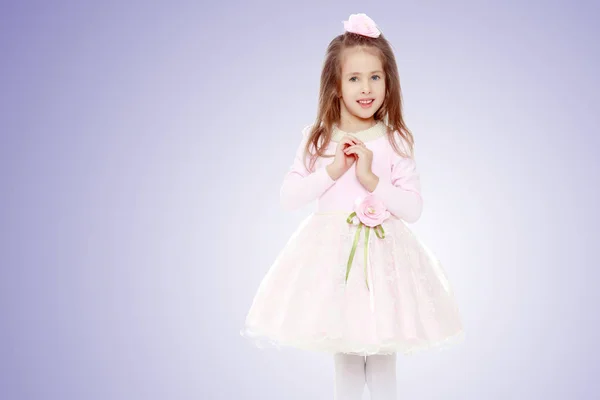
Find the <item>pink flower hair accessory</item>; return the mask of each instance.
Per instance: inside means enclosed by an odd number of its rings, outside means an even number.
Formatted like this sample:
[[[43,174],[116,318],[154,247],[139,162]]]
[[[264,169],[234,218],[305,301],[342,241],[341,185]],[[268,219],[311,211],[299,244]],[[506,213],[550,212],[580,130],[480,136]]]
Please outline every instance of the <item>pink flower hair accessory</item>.
[[[374,21],[364,13],[350,15],[348,21],[343,21],[345,31],[350,32],[369,37],[376,38],[380,36],[381,32],[377,27]]]

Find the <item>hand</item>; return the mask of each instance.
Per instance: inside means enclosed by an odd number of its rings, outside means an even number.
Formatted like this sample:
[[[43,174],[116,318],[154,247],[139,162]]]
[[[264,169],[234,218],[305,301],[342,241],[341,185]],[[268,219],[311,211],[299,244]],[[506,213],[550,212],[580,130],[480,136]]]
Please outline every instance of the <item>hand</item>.
[[[335,154],[334,160],[328,167],[328,171],[333,179],[336,180],[346,172],[352,165],[356,161],[356,157],[350,154],[346,154],[344,150],[349,148],[354,145],[364,144],[359,139],[351,135],[346,135],[338,142]]]
[[[362,144],[353,145],[344,150],[344,154],[355,156],[357,162],[355,170],[357,178],[362,185],[370,191],[373,191],[378,182],[378,179],[372,171],[372,165],[373,155],[372,151],[365,146],[363,142]]]

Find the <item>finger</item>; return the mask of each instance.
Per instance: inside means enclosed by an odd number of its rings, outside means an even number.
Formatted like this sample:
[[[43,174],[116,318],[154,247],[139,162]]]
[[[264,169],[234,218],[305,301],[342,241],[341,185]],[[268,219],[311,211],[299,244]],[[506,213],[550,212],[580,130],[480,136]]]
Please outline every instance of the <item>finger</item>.
[[[362,146],[358,145],[353,145],[355,146],[351,146],[344,150],[345,153],[348,154],[355,154],[358,156],[362,155],[364,154]]]
[[[340,141],[340,145],[353,144],[353,142],[351,138],[347,137],[343,137]]]
[[[347,137],[344,139],[344,143],[347,144],[353,145],[354,144],[358,144],[358,142],[354,139],[351,137]]]
[[[350,149],[354,149],[358,151],[362,152],[366,150],[367,150],[366,147],[360,144],[356,144],[356,145],[349,146],[346,150]]]
[[[363,144],[360,144],[351,146],[357,148],[359,151],[367,153],[372,151],[370,149],[366,147],[367,146]]]
[[[347,139],[349,140],[341,146],[342,148],[342,150],[344,150],[353,146],[357,146],[360,144],[355,142],[351,139]]]
[[[345,135],[353,139],[354,142],[358,144],[361,143],[363,143],[359,138],[351,134],[347,134]]]
[[[348,141],[349,144],[354,145],[359,145],[360,143],[361,142],[354,138],[349,138]]]

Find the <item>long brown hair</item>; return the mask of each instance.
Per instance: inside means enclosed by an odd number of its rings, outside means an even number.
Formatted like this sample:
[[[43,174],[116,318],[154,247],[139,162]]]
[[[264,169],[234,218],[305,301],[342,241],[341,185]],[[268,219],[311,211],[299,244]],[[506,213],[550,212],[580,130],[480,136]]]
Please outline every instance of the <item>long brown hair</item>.
[[[402,97],[398,70],[392,47],[382,33],[377,39],[349,32],[345,32],[332,40],[328,46],[321,74],[318,111],[315,123],[311,126],[304,150],[305,160],[307,154],[311,154],[311,164],[307,167],[310,171],[318,157],[333,157],[333,155],[325,155],[324,151],[331,141],[333,125],[339,123],[340,117],[341,71],[343,51],[358,46],[374,52],[381,60],[385,74],[386,92],[384,102],[374,115],[376,121],[382,120],[388,128],[387,137],[393,149],[403,157],[414,158],[414,139],[412,134],[405,124],[402,113]],[[397,140],[405,142],[408,148],[408,154],[398,147]],[[395,137],[396,131],[401,138]],[[316,149],[315,153],[311,153],[311,149]]]

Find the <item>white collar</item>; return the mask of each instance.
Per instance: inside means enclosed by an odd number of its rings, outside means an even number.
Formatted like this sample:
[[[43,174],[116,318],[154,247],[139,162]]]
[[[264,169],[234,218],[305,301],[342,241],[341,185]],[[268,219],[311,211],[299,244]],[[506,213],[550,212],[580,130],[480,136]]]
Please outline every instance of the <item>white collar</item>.
[[[343,131],[335,124],[333,125],[332,134],[332,141],[338,142],[342,139],[344,135],[349,134],[356,137],[361,141],[365,142],[376,139],[386,134],[387,128],[384,122],[380,120],[373,126],[364,130],[359,131],[351,133]]]

